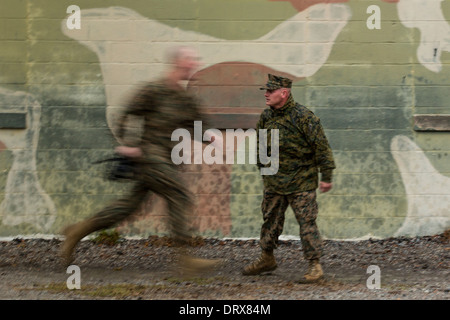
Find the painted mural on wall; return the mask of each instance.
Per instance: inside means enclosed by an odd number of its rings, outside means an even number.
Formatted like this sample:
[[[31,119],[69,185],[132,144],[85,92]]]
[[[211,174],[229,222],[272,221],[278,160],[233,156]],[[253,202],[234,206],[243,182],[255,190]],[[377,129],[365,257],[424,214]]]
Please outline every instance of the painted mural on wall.
[[[40,122],[41,106],[32,96],[26,93],[8,90],[0,88],[0,112],[5,112],[10,111],[16,113],[25,113],[27,117],[27,129],[21,130],[10,129],[1,131],[1,137],[4,147],[10,150],[13,158],[12,165],[9,169],[6,180],[4,197],[0,205],[0,216],[4,225],[13,226],[24,224],[32,225],[35,229],[45,233],[50,229],[55,219],[56,211],[54,204],[49,196],[42,187],[37,174],[36,155],[36,148],[38,140],[40,128]]]
[[[335,154],[337,166],[333,192],[319,196],[320,213],[319,226],[325,238],[355,238],[424,235],[442,232],[450,226],[450,177],[448,133],[419,133],[412,131],[411,118],[414,113],[449,113],[448,101],[450,36],[450,8],[440,0],[331,1],[311,0],[210,1],[172,1],[180,10],[171,10],[154,1],[149,5],[111,1],[111,7],[96,7],[95,2],[79,1],[81,29],[68,29],[66,8],[75,3],[63,2],[49,10],[32,2],[23,7],[31,27],[27,31],[28,48],[23,81],[0,76],[1,113],[11,109],[28,112],[27,130],[0,130],[0,219],[0,236],[40,233],[54,234],[67,222],[80,220],[127,191],[127,186],[104,182],[100,169],[90,163],[109,154],[116,143],[114,123],[118,113],[138,82],[157,78],[165,68],[164,54],[169,46],[184,44],[196,47],[202,57],[203,66],[188,85],[201,99],[207,113],[258,114],[265,108],[259,85],[265,82],[268,71],[294,78],[293,94],[296,100],[308,106],[321,118]],[[261,223],[260,207],[262,188],[261,178],[254,165],[227,164],[185,166],[183,175],[197,196],[198,212],[192,216],[193,226],[200,234],[223,237],[258,237]],[[155,196],[134,220],[120,227],[123,234],[144,236],[165,232],[164,202]],[[371,13],[366,10],[371,4],[380,9],[380,29],[370,29],[366,23]],[[288,212],[284,235],[298,236],[298,227],[292,213]],[[18,65],[22,62],[11,54],[8,58]]]

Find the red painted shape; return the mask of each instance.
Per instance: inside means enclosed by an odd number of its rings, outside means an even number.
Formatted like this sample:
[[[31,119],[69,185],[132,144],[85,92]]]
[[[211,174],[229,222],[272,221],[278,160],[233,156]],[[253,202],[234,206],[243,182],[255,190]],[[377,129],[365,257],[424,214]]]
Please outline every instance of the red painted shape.
[[[316,4],[323,3],[344,3],[349,1],[347,0],[268,0],[271,1],[286,2],[290,2],[293,7],[300,12],[303,11],[309,7]],[[381,1],[389,3],[397,3],[401,0],[381,0]]]
[[[242,109],[245,114],[244,109],[253,108],[261,109],[261,111],[265,108],[264,93],[259,88],[267,82],[268,73],[290,78],[295,83],[302,79],[291,75],[287,73],[280,72],[268,67],[259,64],[238,62],[226,62],[217,64],[200,71],[195,75],[196,81],[189,84],[189,89],[194,91],[197,96],[201,99],[203,106],[207,109],[216,108],[222,108],[222,112],[226,108]]]
[[[303,11],[309,7],[316,4],[323,3],[341,3],[348,2],[348,0],[268,0],[271,1],[280,1],[286,2],[286,1],[290,2],[293,7],[300,12]]]

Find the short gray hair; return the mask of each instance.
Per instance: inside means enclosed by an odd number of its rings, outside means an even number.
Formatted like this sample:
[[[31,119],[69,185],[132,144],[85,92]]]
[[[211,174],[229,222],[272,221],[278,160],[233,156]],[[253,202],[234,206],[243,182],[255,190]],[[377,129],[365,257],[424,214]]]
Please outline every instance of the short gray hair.
[[[186,50],[193,50],[192,48],[188,46],[181,45],[179,46],[170,47],[167,51],[166,54],[167,63],[172,64],[174,64],[182,55]]]

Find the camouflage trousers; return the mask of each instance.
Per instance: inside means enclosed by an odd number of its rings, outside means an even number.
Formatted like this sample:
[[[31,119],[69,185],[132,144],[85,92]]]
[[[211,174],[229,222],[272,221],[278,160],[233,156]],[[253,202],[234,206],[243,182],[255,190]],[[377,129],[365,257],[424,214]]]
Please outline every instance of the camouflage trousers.
[[[300,230],[300,236],[305,259],[311,260],[320,258],[323,247],[322,240],[316,224],[316,220],[318,213],[318,205],[316,199],[316,192],[312,191],[283,195],[265,191],[261,207],[264,221],[261,230],[260,245],[263,250],[274,250],[277,246],[279,237],[282,233],[285,219],[285,213],[289,204],[293,210],[296,219],[299,224]]]
[[[154,161],[148,160],[137,164],[139,173],[135,183],[129,195],[114,202],[100,211],[91,218],[94,222],[98,230],[110,228],[131,217],[138,212],[151,194],[155,193],[164,198],[167,204],[169,221],[169,228],[174,239],[179,245],[185,245],[189,240],[190,236],[187,225],[187,213],[193,210],[193,196],[189,190],[183,185],[178,168],[171,163],[160,161]]]

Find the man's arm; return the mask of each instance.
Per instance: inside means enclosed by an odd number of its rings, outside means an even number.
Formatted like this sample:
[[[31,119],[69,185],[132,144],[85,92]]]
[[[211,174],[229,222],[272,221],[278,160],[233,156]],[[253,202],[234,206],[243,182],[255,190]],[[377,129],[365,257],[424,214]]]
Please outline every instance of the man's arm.
[[[139,89],[137,93],[130,102],[127,106],[119,120],[118,127],[118,137],[122,142],[125,135],[127,122],[130,115],[137,116],[145,116],[146,111],[148,110],[148,106],[153,103],[153,95],[152,91],[148,85],[144,87]],[[124,156],[131,157],[138,157],[142,156],[142,151],[140,147],[130,146],[121,145],[115,148],[115,152]]]
[[[332,178],[333,170],[336,168],[331,147],[330,146],[322,125],[319,118],[314,116],[308,124],[306,130],[308,139],[315,155],[315,162],[318,167],[321,174],[319,189],[321,192],[325,192],[329,191],[332,187]]]

